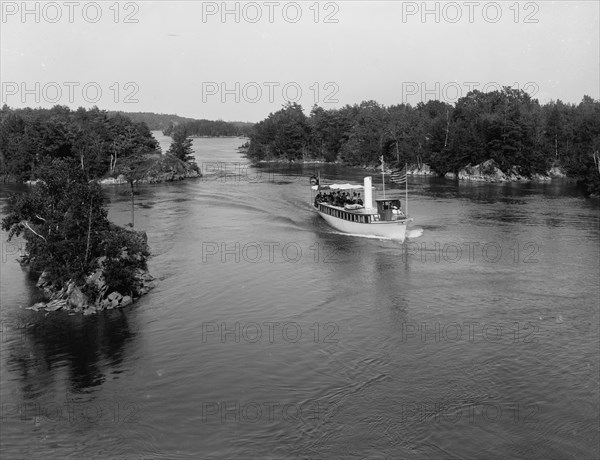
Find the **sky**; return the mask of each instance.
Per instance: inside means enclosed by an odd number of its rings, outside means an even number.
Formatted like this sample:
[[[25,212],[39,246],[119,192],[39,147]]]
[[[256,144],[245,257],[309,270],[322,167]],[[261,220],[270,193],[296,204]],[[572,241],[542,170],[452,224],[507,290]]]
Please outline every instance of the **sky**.
[[[3,103],[11,107],[96,106],[102,109],[177,114],[184,117],[258,122],[290,101],[301,104],[307,115],[314,103],[327,109],[372,100],[385,105],[425,102],[432,98],[452,103],[472,89],[491,91],[506,86],[525,90],[542,103],[560,99],[564,102],[579,103],[585,94],[600,100],[600,1],[459,1],[455,2],[369,1],[304,1],[226,2],[172,1],[26,2],[1,0],[0,75]]]

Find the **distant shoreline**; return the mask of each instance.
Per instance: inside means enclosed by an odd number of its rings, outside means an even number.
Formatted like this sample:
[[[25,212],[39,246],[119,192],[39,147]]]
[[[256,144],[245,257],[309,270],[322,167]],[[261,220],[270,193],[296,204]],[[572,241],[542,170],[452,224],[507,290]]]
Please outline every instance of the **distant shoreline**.
[[[180,160],[172,155],[162,154],[147,159],[151,162],[145,166],[145,173],[141,178],[134,181],[135,184],[149,184],[180,181],[182,180],[202,177],[202,174],[198,166],[194,163],[187,163]],[[125,175],[118,170],[111,175],[99,177],[95,179],[100,185],[123,185],[129,183]],[[36,180],[18,181],[13,177],[6,175],[2,177],[2,183],[9,183],[29,185],[35,185],[38,181]]]
[[[426,163],[419,167],[412,164],[407,170],[407,175],[415,177],[436,177],[451,180],[457,180],[471,182],[508,183],[548,182],[554,179],[563,179],[571,181],[576,181],[576,179],[568,177],[560,167],[553,167],[544,174],[534,174],[529,177],[522,175],[515,171],[507,173],[503,173],[491,159],[478,165],[470,166],[462,169],[457,173],[449,172],[442,176],[433,171]],[[279,160],[261,160],[252,164],[256,166],[269,165],[292,165],[296,164],[301,165],[324,164],[360,169],[371,172],[381,174],[381,166],[357,165],[348,165],[338,161],[334,162],[328,162],[324,160]],[[387,167],[384,172],[387,175],[391,174],[393,170]]]

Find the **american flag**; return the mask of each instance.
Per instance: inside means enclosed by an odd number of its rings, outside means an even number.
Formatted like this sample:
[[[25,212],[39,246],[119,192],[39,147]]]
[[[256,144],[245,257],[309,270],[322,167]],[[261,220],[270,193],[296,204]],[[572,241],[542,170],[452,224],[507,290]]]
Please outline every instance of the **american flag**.
[[[398,184],[405,184],[407,181],[407,170],[406,165],[404,168],[400,170],[396,170],[391,173],[390,180],[395,183]]]

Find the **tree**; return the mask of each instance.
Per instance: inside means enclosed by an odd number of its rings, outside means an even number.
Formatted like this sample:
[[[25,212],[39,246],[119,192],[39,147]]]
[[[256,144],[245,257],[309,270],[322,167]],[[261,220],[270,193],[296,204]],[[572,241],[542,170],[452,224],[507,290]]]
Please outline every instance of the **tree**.
[[[337,109],[326,110],[316,105],[311,110],[310,117],[307,121],[310,129],[309,148],[314,158],[323,158],[327,161],[331,162],[336,160],[340,152],[342,146],[348,139],[346,132],[350,130],[351,125],[346,126],[346,121],[342,113]]]
[[[579,105],[552,103],[543,106],[524,91],[505,87],[500,90],[485,93],[475,90],[460,98],[454,106],[435,100],[417,104],[414,108],[409,105],[382,106],[373,101],[327,110],[314,105],[307,120],[298,104],[289,104],[255,125],[247,147],[247,157],[254,161],[281,159],[294,160],[302,157],[323,158],[329,161],[339,160],[348,165],[377,165],[381,154],[388,165],[391,161],[421,165],[426,163],[440,175],[493,159],[505,173],[515,171],[526,176],[547,172],[551,166],[561,166],[570,176],[581,178],[587,183],[596,181],[592,173],[593,153],[600,149],[600,102],[586,95]]]
[[[137,153],[127,158],[124,162],[121,169],[130,187],[131,203],[131,227],[133,228],[135,224],[135,216],[134,187],[146,174],[150,163],[141,153]]]
[[[94,107],[90,109],[80,108],[72,112],[68,107],[56,106],[51,109],[12,109],[4,105],[0,111],[0,164],[2,173],[13,177],[20,181],[37,179],[39,166],[48,160],[74,158],[90,178],[97,178],[113,171],[118,160],[124,159],[140,150],[147,152],[158,151],[158,144],[145,124],[132,122],[129,118],[118,115],[109,118],[106,112]]]
[[[26,240],[26,255],[23,262],[28,263],[33,272],[45,274],[45,280],[54,288],[63,289],[70,280],[85,290],[84,294],[92,293],[99,294],[95,287],[86,282],[87,277],[101,266],[106,282],[106,295],[113,291],[128,292],[136,282],[136,270],[146,268],[146,258],[149,254],[144,234],[127,231],[110,223],[107,217],[106,200],[99,185],[94,181],[88,181],[78,162],[74,159],[55,159],[44,165],[40,174],[41,181],[34,185],[29,193],[11,196],[8,205],[8,214],[2,221],[2,229],[9,231],[9,239],[22,234]]]
[[[255,125],[250,135],[250,145],[247,153],[247,157],[255,161],[276,159],[291,160],[301,159],[309,155],[309,141],[311,129],[300,105],[295,103],[288,102],[281,110],[271,114],[263,121]]]
[[[105,206],[105,198],[98,184],[89,181],[75,160],[56,159],[45,165],[40,174],[40,182],[34,186],[30,193],[12,196],[9,201],[8,214],[2,221],[2,229],[9,231],[9,238],[25,234],[27,259],[34,271],[48,271],[50,278],[57,282],[73,279],[78,280],[85,276],[89,269],[92,257],[98,253],[103,233],[109,229],[109,223]]]
[[[179,127],[174,130],[173,135],[173,141],[167,153],[173,155],[179,159],[185,162],[193,162],[195,161],[193,153],[194,153],[192,146],[192,140],[187,137],[186,131],[182,128]]]

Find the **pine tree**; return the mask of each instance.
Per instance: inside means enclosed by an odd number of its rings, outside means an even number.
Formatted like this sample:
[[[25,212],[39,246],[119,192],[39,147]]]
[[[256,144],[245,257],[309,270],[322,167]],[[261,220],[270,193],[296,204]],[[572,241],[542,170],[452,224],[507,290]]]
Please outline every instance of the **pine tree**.
[[[186,132],[182,129],[178,129],[176,128],[173,133],[173,141],[167,153],[173,155],[179,159],[186,162],[193,162],[195,159],[193,155],[192,140],[188,138]]]

